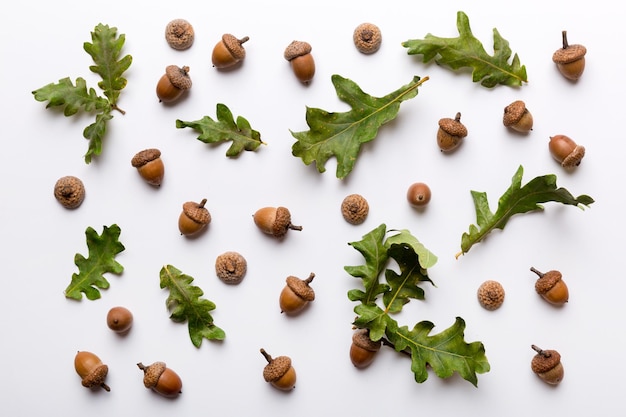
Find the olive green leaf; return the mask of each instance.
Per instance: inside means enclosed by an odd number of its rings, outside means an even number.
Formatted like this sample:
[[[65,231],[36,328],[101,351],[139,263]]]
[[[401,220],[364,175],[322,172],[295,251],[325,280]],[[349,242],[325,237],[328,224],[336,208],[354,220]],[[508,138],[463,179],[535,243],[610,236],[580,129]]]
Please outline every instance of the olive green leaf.
[[[521,86],[523,82],[527,82],[527,75],[525,66],[521,65],[518,55],[514,53],[513,60],[509,63],[512,53],[509,42],[502,37],[496,28],[492,29],[494,41],[493,46],[494,56],[488,54],[480,41],[474,37],[470,27],[468,16],[460,10],[457,14],[457,28],[460,36],[455,38],[438,37],[428,33],[424,39],[413,39],[403,42],[402,46],[406,47],[409,55],[422,55],[423,62],[427,63],[434,59],[437,64],[448,67],[454,71],[464,67],[472,69],[472,76],[473,82],[479,82],[485,87],[491,88],[497,85]]]
[[[359,154],[361,145],[374,139],[382,125],[396,118],[401,102],[416,97],[419,88],[429,77],[421,78],[416,75],[410,83],[383,97],[374,97],[364,93],[355,82],[335,74],[331,78],[337,94],[340,99],[352,107],[351,111],[344,112],[330,112],[316,108],[306,107],[306,122],[310,129],[306,131],[297,132],[289,131],[297,140],[292,147],[292,154],[302,159],[305,164],[310,165],[314,160],[319,173],[325,172],[325,163],[333,156],[337,158],[336,178],[344,179],[352,170]]]
[[[124,245],[118,240],[121,233],[121,229],[118,225],[114,224],[109,227],[104,226],[102,234],[98,235],[94,228],[88,227],[85,232],[88,249],[88,257],[86,258],[77,252],[74,259],[75,265],[79,268],[79,272],[72,275],[71,281],[64,293],[67,298],[78,300],[82,300],[82,292],[90,300],[100,299],[101,295],[99,289],[108,289],[110,285],[103,275],[104,273],[122,274],[124,267],[115,260],[115,256],[125,249]]]
[[[453,325],[437,334],[431,335],[434,324],[428,321],[421,321],[410,331],[406,326],[400,327],[392,315],[400,313],[405,305],[413,299],[420,300],[424,299],[424,290],[419,286],[424,282],[433,283],[428,276],[426,267],[432,267],[438,259],[407,230],[387,230],[384,223],[365,235],[360,241],[348,243],[365,257],[365,265],[343,267],[351,276],[362,279],[363,289],[353,289],[348,292],[348,299],[359,302],[354,309],[356,316],[352,326],[368,329],[370,338],[411,356],[411,369],[418,383],[424,382],[428,376],[428,365],[440,378],[447,378],[456,373],[477,387],[477,373],[487,373],[490,369],[482,342],[467,343],[464,339],[465,321],[458,317]],[[391,261],[395,261],[399,273],[388,267]]]
[[[457,257],[468,252],[473,245],[483,240],[492,231],[496,229],[503,229],[513,215],[534,211],[543,210],[542,203],[551,202],[557,202],[566,205],[576,206],[582,209],[594,203],[594,199],[587,195],[581,195],[575,198],[566,188],[557,188],[557,177],[553,174],[536,177],[522,187],[521,183],[523,171],[521,164],[512,178],[512,184],[499,199],[496,213],[491,212],[487,198],[487,194],[483,192],[471,191],[476,213],[477,225],[470,225],[469,232],[463,233],[461,240],[461,251],[455,256]]]
[[[230,109],[224,104],[218,103],[216,111],[217,121],[206,115],[201,119],[194,121],[188,121],[176,120],[176,128],[191,128],[200,133],[197,139],[205,143],[219,143],[229,141],[233,142],[227,151],[226,156],[231,157],[235,157],[244,151],[254,151],[258,149],[260,145],[264,143],[259,132],[251,128],[250,123],[245,118],[238,116],[236,122]]]
[[[166,301],[166,307],[171,312],[170,319],[175,322],[180,323],[187,322],[190,338],[194,346],[200,348],[203,338],[210,340],[223,340],[225,337],[225,332],[214,324],[213,319],[210,312],[217,307],[212,301],[201,297],[205,294],[199,287],[192,285],[193,279],[191,276],[184,274],[176,268],[170,265],[162,266],[160,273],[160,289],[169,289],[169,295]]]
[[[36,101],[47,102],[46,108],[55,107],[61,107],[66,117],[72,116],[80,111],[95,114],[96,121],[83,129],[83,137],[89,141],[88,149],[84,157],[86,163],[90,163],[93,157],[101,154],[103,141],[106,133],[107,122],[113,118],[112,111],[116,110],[123,114],[126,113],[117,106],[121,90],[127,85],[127,80],[121,76],[130,66],[133,58],[129,55],[120,58],[120,53],[125,41],[125,35],[117,35],[117,29],[99,23],[91,34],[92,43],[85,42],[83,48],[92,58],[95,64],[89,67],[91,71],[99,75],[103,79],[97,84],[103,91],[105,97],[99,96],[94,88],[87,88],[85,78],[78,77],[73,84],[70,78],[62,78],[56,83],[50,83],[32,92]]]

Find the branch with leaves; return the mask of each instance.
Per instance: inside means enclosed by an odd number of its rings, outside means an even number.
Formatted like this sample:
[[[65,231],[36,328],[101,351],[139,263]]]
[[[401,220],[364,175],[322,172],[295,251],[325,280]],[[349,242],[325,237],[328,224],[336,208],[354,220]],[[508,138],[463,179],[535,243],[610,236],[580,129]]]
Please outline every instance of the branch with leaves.
[[[170,265],[165,265],[160,272],[160,285],[161,289],[169,289],[169,295],[166,300],[166,305],[171,314],[170,319],[175,322],[180,323],[187,322],[190,338],[194,346],[200,348],[203,338],[210,340],[223,340],[225,337],[225,333],[222,329],[215,325],[210,312],[214,310],[216,306],[212,301],[201,297],[205,294],[199,287],[192,285],[193,279],[191,276],[184,274],[176,268]]]
[[[503,229],[513,215],[534,211],[543,210],[542,203],[551,202],[557,202],[562,204],[576,206],[582,209],[594,203],[594,199],[587,195],[581,195],[575,198],[566,188],[557,188],[557,177],[552,174],[536,177],[522,187],[521,183],[523,174],[523,167],[519,166],[512,179],[512,184],[498,200],[498,207],[495,213],[491,212],[487,198],[487,194],[483,192],[471,191],[476,213],[477,225],[470,225],[469,232],[463,233],[461,240],[461,251],[455,256],[458,257],[468,252],[473,245],[482,241],[492,231],[496,229]]]
[[[424,39],[411,39],[402,43],[409,55],[422,55],[423,62],[427,63],[433,60],[440,65],[455,70],[462,68],[471,68],[473,82],[480,82],[482,86],[491,88],[497,85],[521,86],[523,82],[527,82],[527,75],[525,66],[521,65],[518,55],[514,53],[513,60],[509,63],[512,53],[509,42],[502,37],[497,29],[493,28],[493,44],[494,56],[489,55],[479,40],[475,38],[471,30],[468,16],[460,10],[457,14],[457,28],[460,36],[453,38],[438,37],[428,33]]]
[[[70,283],[64,291],[65,297],[81,301],[83,292],[88,300],[100,299],[101,295],[99,289],[108,289],[110,285],[104,275],[105,273],[122,274],[124,267],[115,260],[116,255],[125,250],[124,245],[118,240],[122,230],[118,225],[114,224],[110,227],[104,226],[102,234],[98,235],[94,228],[88,227],[85,232],[88,249],[88,257],[86,258],[77,252],[74,259],[75,265],[79,268],[79,272],[73,274]]]
[[[69,77],[60,79],[58,83],[50,83],[32,92],[36,101],[47,102],[46,108],[55,107],[61,107],[65,116],[69,117],[81,111],[95,114],[95,122],[86,127],[83,131],[83,137],[89,141],[88,150],[84,157],[86,163],[90,163],[93,157],[101,154],[103,141],[106,133],[107,122],[113,118],[113,109],[125,114],[117,105],[121,90],[127,85],[127,80],[121,76],[130,66],[133,58],[129,55],[120,58],[121,51],[125,41],[125,34],[117,35],[117,29],[99,23],[91,34],[92,43],[84,42],[83,49],[92,57],[94,64],[88,68],[103,79],[98,83],[98,87],[103,90],[104,97],[98,95],[94,88],[88,88],[84,78],[78,77],[74,84]]]
[[[489,372],[490,368],[483,344],[479,342],[467,343],[464,339],[465,320],[457,316],[453,325],[436,334],[430,334],[435,326],[431,321],[420,321],[411,330],[406,326],[400,326],[392,316],[402,311],[404,305],[415,299],[424,300],[424,290],[419,286],[425,282],[431,283],[427,270],[437,262],[437,257],[428,250],[407,230],[387,230],[384,223],[358,240],[349,244],[362,254],[365,260],[365,265],[344,267],[345,271],[352,276],[362,280],[363,288],[350,290],[348,294],[348,299],[359,303],[354,309],[357,316],[352,325],[369,330],[369,337],[411,357],[411,369],[417,382],[422,384],[428,377],[428,365],[439,378],[447,378],[456,373],[477,387],[477,374]],[[399,272],[387,267],[392,260],[398,265]]]
[[[329,112],[321,109],[306,107],[306,122],[310,129],[306,131],[296,132],[291,131],[292,136],[298,140],[292,146],[292,156],[300,157],[307,166],[315,162],[319,173],[325,172],[325,163],[334,155],[337,160],[336,178],[344,179],[352,170],[359,154],[361,145],[373,140],[377,135],[379,128],[384,124],[396,118],[401,102],[415,97],[418,93],[418,89],[428,78],[415,76],[410,83],[383,97],[374,97],[364,93],[355,82],[337,75],[332,75],[332,81],[339,99],[350,105],[352,109],[343,113]]]

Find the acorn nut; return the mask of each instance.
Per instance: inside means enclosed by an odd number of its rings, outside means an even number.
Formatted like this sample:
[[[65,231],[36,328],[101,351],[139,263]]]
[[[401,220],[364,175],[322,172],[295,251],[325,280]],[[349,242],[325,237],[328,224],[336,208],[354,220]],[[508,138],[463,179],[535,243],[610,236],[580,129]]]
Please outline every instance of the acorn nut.
[[[303,226],[296,226],[291,223],[291,213],[287,208],[278,206],[280,207],[265,207],[257,210],[253,216],[253,220],[258,228],[265,233],[277,238],[283,238],[289,230],[294,230],[301,231]]]
[[[361,194],[350,194],[343,199],[341,206],[341,212],[344,219],[349,223],[355,225],[362,224],[366,219],[369,212],[369,205],[366,199]]]
[[[349,353],[352,364],[357,368],[361,369],[370,365],[374,360],[377,353],[380,349],[382,343],[381,340],[376,341],[372,341],[369,335],[369,329],[358,329],[353,333],[352,342]]]
[[[84,200],[85,196],[85,188],[83,182],[78,178],[74,176],[65,176],[60,178],[59,178],[55,184],[54,191],[54,195],[58,202],[64,207],[70,209],[78,208]]]
[[[188,236],[192,236],[197,234],[204,229],[211,221],[211,216],[209,211],[205,207],[207,200],[206,198],[199,203],[189,201],[183,204],[183,209],[179,217],[178,224],[179,230],[182,235]]]
[[[466,127],[460,122],[461,117],[461,113],[457,112],[454,119],[448,118],[443,118],[438,121],[439,127],[437,134],[437,142],[441,151],[448,152],[457,148],[461,143],[463,138],[467,136],[468,132]]]
[[[159,80],[156,88],[156,92],[159,102],[169,103],[174,102],[180,98],[183,94],[185,92],[191,88],[192,82],[188,74],[190,70],[188,66],[179,67],[175,65],[170,65],[166,67],[165,73]]]
[[[315,63],[311,53],[312,47],[308,42],[293,40],[287,47],[284,52],[284,58],[289,62],[296,77],[302,83],[308,83],[313,79],[315,72]]]
[[[526,107],[525,103],[520,100],[516,100],[504,108],[503,123],[505,126],[521,133],[527,133],[533,129],[533,117]]]
[[[353,33],[353,41],[357,49],[362,53],[367,54],[371,54],[379,50],[382,42],[382,36],[379,27],[371,23],[362,23],[356,27]]]
[[[540,277],[535,283],[535,290],[545,300],[554,305],[560,306],[568,302],[569,296],[568,287],[562,279],[562,273],[556,270],[551,270],[545,273],[539,271],[533,267],[529,269]]]
[[[422,182],[417,182],[410,185],[407,191],[406,197],[408,202],[412,207],[416,208],[420,208],[426,206],[430,201],[432,195],[430,187],[426,184]]]
[[[231,34],[224,34],[219,42],[214,47],[212,53],[212,63],[215,68],[222,69],[231,67],[242,61],[245,58],[246,54],[243,44],[249,40],[248,35],[240,39]]]
[[[574,168],[580,164],[585,154],[585,147],[577,144],[570,137],[560,134],[550,137],[549,150],[554,159],[558,161],[563,168]]]
[[[131,311],[124,307],[120,306],[112,307],[107,314],[107,318],[106,319],[108,327],[115,332],[121,335],[125,334],[129,332],[132,326],[133,322],[133,315]]]
[[[309,277],[303,280],[294,276],[290,276],[286,278],[286,284],[281,292],[279,299],[279,304],[281,309],[281,313],[285,313],[289,315],[294,315],[300,313],[309,303],[315,299],[315,293],[310,284],[316,275],[314,273],[310,273]]]
[[[492,311],[497,309],[503,304],[505,296],[505,292],[503,286],[499,282],[492,280],[487,280],[480,285],[478,289],[477,294],[478,300],[481,306],[486,309]]]
[[[161,185],[164,175],[164,165],[161,156],[160,150],[152,148],[143,150],[134,155],[134,156],[131,160],[131,165],[136,168],[140,176],[149,184],[157,187]]]
[[[75,357],[74,363],[75,369],[78,374],[82,379],[81,384],[85,387],[89,388],[100,387],[107,391],[110,391],[110,387],[104,382],[108,373],[108,366],[102,363],[102,362],[98,356],[88,351],[78,351]]]
[[[555,350],[543,350],[535,345],[531,345],[532,349],[537,352],[532,359],[531,364],[531,368],[536,375],[545,382],[552,385],[556,385],[560,383],[564,376],[564,369],[561,360],[561,355]]]
[[[216,274],[220,280],[227,284],[235,285],[240,283],[243,279],[247,271],[247,261],[240,253],[232,251],[228,251],[223,253],[216,258],[215,266]]]
[[[562,48],[560,48],[554,52],[552,59],[561,74],[568,79],[574,81],[578,80],[583,74],[585,67],[585,56],[587,51],[585,46],[579,44],[569,45],[568,43],[566,31],[562,31]]]
[[[178,50],[184,50],[190,48],[194,41],[195,34],[193,26],[185,19],[175,19],[166,24],[165,35],[166,41],[171,48]]]
[[[296,378],[296,373],[294,368],[293,368],[291,359],[287,356],[279,356],[273,359],[262,347],[259,352],[264,356],[268,363],[264,368],[263,372],[263,376],[266,382],[270,383],[274,387],[280,390],[289,391],[295,388]]]
[[[177,396],[182,393],[182,380],[176,372],[166,366],[165,362],[156,362],[148,366],[144,366],[141,362],[136,365],[144,372],[143,382],[145,387],[154,391],[163,396],[172,398]]]

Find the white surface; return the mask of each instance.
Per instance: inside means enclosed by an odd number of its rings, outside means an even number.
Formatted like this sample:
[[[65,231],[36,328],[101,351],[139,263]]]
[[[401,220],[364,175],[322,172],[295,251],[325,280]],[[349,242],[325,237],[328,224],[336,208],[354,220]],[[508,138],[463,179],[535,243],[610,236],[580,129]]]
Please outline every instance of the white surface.
[[[609,11],[609,2],[527,1],[521,7],[497,2],[316,2],[241,1],[234,3],[183,2],[179,12],[163,0],[141,5],[113,0],[103,6],[63,0],[54,2],[16,2],[1,28],[4,84],[0,162],[4,186],[0,206],[3,238],[3,295],[0,415],[29,416],[63,412],[64,416],[163,415],[179,414],[307,416],[343,413],[370,415],[409,413],[436,415],[566,415],[575,411],[614,416],[622,395],[623,295],[626,285],[622,272],[624,220],[621,160],[625,150],[622,131],[623,56],[615,51],[624,34],[620,15]],[[358,372],[348,359],[354,305],[345,293],[361,283],[344,273],[343,266],[363,263],[359,253],[347,245],[383,222],[390,228],[407,228],[440,259],[429,272],[437,287],[426,286],[426,302],[413,301],[397,319],[402,325],[430,319],[442,331],[459,315],[466,320],[466,341],[483,341],[492,371],[478,376],[478,389],[457,376],[444,381],[432,374],[424,384],[415,384],[408,359],[385,347],[371,368]],[[344,112],[329,79],[336,73],[353,80],[371,95],[382,96],[409,82],[414,75],[430,76],[417,97],[402,104],[397,119],[382,128],[375,140],[363,147],[354,170],[344,182],[334,177],[335,160],[331,158],[323,175],[291,155],[292,131],[306,130],[305,105]],[[86,166],[82,158],[88,146],[81,133],[93,116],[66,118],[33,99],[32,90],[64,77],[84,77],[94,88],[98,78],[87,70],[92,60],[81,48],[98,22],[114,26],[127,37],[123,52],[134,57],[119,104],[127,113],[111,120],[102,155]],[[490,49],[495,26],[527,67],[529,83],[518,89],[500,86],[491,91],[471,82],[468,74],[455,74],[407,55],[400,42],[428,34],[456,37],[456,11],[466,11],[475,35]],[[524,181],[551,172],[574,194],[590,194],[597,202],[587,211],[548,203],[544,212],[514,217],[503,232],[496,232],[457,261],[461,235],[476,220],[469,190],[486,191],[494,208],[520,163],[525,169]],[[85,228],[120,224],[125,251],[116,258],[126,268],[122,276],[106,275],[111,285],[98,301],[68,301],[62,294],[75,270],[74,254],[86,254]],[[224,343],[204,341],[198,350],[190,343],[186,326],[170,322],[165,305],[167,292],[159,288],[159,269],[168,263],[191,275],[217,307],[213,318],[227,333]],[[268,145],[233,160],[224,157],[228,144],[211,146],[201,143],[190,129],[176,129],[173,121],[214,117],[217,102],[249,120]],[[287,275],[305,276],[314,271],[317,300],[297,319],[280,315],[276,299]],[[173,402],[144,389],[136,362],[164,361],[184,378],[183,395]],[[571,42],[588,46],[587,69],[576,85],[561,78],[550,58],[566,28]],[[281,243],[257,231],[250,215],[268,204],[288,206],[303,232],[293,232]],[[155,85],[168,64],[189,65],[194,85],[186,100],[169,107],[157,103]],[[244,66],[223,74],[210,67],[210,50],[224,32],[250,36]],[[76,350],[91,350],[109,364],[111,393],[83,389],[72,365]],[[273,355],[291,355],[298,373],[297,388],[287,396],[263,382],[261,346]],[[551,308],[534,293],[532,267],[561,270],[570,289],[571,301],[564,309]],[[567,374],[557,389],[542,383],[530,370],[531,344],[560,350]],[[308,88],[298,84],[282,56],[283,48],[294,39],[311,42],[318,72]],[[206,198],[213,220],[207,233],[193,241],[180,236],[176,225],[182,202]],[[589,151],[579,169],[566,174],[547,152],[548,136],[567,133]],[[129,163],[135,152],[148,147],[161,148],[166,167],[166,179],[158,191],[143,182]],[[441,155],[434,140],[439,117],[452,117],[459,110],[470,133],[457,153]],[[238,250],[248,259],[249,271],[241,286],[228,287],[214,277],[214,257],[227,250]],[[54,182],[63,175],[79,176],[88,188],[85,202],[76,212],[63,209],[52,197]],[[509,133],[501,124],[502,107],[517,99],[525,100],[535,118],[535,130],[526,137]],[[180,17],[188,19],[196,29],[196,43],[184,53],[169,49],[162,36],[167,21]],[[384,31],[381,51],[368,57],[352,47],[352,29],[366,20],[375,23]],[[344,222],[338,209],[345,194],[362,193],[372,206],[367,222],[357,228]],[[508,295],[502,309],[490,313],[479,306],[474,292],[485,279],[498,279]],[[117,304],[133,310],[136,324],[128,336],[120,339],[105,326],[106,311]],[[405,201],[406,188],[414,181],[428,182],[434,199],[423,213],[411,209]]]

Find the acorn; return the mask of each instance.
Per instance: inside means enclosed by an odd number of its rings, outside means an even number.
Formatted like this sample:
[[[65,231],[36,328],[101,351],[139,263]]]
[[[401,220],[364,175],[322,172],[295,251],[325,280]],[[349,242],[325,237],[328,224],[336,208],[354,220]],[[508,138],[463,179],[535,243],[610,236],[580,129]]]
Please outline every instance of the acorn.
[[[533,116],[527,108],[524,102],[520,100],[516,100],[504,108],[503,123],[505,126],[521,133],[527,133],[532,130],[533,124]]]
[[[343,199],[341,206],[341,212],[345,221],[353,225],[358,225],[363,223],[367,218],[369,211],[369,205],[366,199],[361,194],[350,194]]]
[[[462,139],[466,137],[468,133],[467,129],[460,121],[461,117],[461,113],[457,112],[454,119],[448,118],[443,118],[438,121],[439,127],[437,134],[437,142],[441,151],[445,152],[449,152],[457,148],[461,145]]]
[[[552,59],[561,74],[568,79],[574,81],[578,80],[583,74],[585,67],[585,56],[587,51],[585,46],[579,44],[569,45],[567,38],[567,33],[564,29],[562,32],[562,48],[560,48],[554,52]]]
[[[315,273],[310,273],[309,277],[303,280],[294,276],[290,276],[286,278],[286,284],[281,292],[279,299],[279,304],[281,309],[281,313],[285,313],[289,315],[294,315],[302,311],[309,303],[315,299],[315,291],[309,286],[315,277]]]
[[[581,162],[585,154],[586,150],[584,146],[578,144],[568,136],[560,134],[550,137],[549,144],[548,143],[549,150],[554,159],[560,163],[562,167],[569,169],[577,167]]]
[[[109,328],[118,334],[123,335],[129,332],[132,326],[133,322],[133,315],[131,311],[124,307],[120,306],[116,306],[111,308],[107,314],[106,321]]]
[[[89,388],[100,387],[106,391],[110,391],[110,387],[104,382],[108,373],[108,366],[102,363],[102,362],[98,356],[88,351],[78,351],[75,357],[74,363],[75,369],[78,374],[82,379],[81,384],[85,387]]]
[[[236,285],[242,281],[247,271],[247,261],[240,253],[233,251],[228,251],[221,254],[216,258],[215,265],[216,274],[221,281],[227,284]]]
[[[145,387],[154,391],[163,396],[173,398],[182,393],[182,381],[176,372],[166,366],[165,362],[156,362],[148,366],[144,366],[140,361],[137,365],[144,373],[143,382]]]
[[[78,177],[72,176],[65,176],[60,178],[59,178],[55,184],[54,191],[54,195],[57,201],[64,207],[68,209],[76,209],[81,205],[85,197],[85,188],[83,182]]]
[[[190,70],[188,66],[179,67],[175,65],[170,65],[166,67],[165,73],[159,80],[156,88],[156,92],[159,102],[170,103],[179,99],[183,94],[185,92],[191,88],[192,82],[188,74]]]
[[[266,382],[270,383],[274,387],[280,390],[289,391],[295,387],[296,379],[296,372],[292,365],[292,360],[287,356],[279,356],[273,359],[262,347],[259,352],[264,356],[268,363],[264,368],[263,372],[263,376]]]
[[[315,72],[315,63],[311,53],[312,49],[311,45],[308,42],[293,40],[286,48],[284,52],[284,58],[289,62],[296,77],[302,83],[308,83],[313,79]]]
[[[356,27],[353,33],[353,41],[357,50],[364,54],[372,54],[379,50],[382,42],[382,35],[379,27],[371,23],[362,23]]]
[[[219,42],[214,47],[212,54],[212,63],[215,68],[222,69],[231,67],[239,63],[245,58],[246,54],[244,47],[242,45],[249,40],[248,35],[241,39],[236,38],[233,34],[224,34]]]
[[[192,236],[197,234],[204,229],[211,221],[211,214],[205,206],[207,199],[205,198],[199,203],[189,201],[183,204],[183,209],[179,217],[178,224],[179,230],[182,235],[188,236]]]
[[[161,156],[160,150],[152,148],[143,150],[134,155],[131,161],[131,165],[136,168],[141,177],[149,184],[157,187],[161,185],[164,175],[164,165]]]
[[[564,369],[561,360],[561,355],[555,350],[544,350],[532,344],[532,349],[536,351],[536,355],[532,359],[531,364],[531,368],[535,374],[545,382],[552,385],[556,385],[560,383],[564,376]]]
[[[364,368],[370,365],[374,360],[376,355],[380,349],[382,344],[381,340],[376,341],[372,341],[369,335],[369,329],[358,329],[353,333],[352,342],[349,353],[352,364],[358,368]]]
[[[253,216],[254,223],[259,229],[265,233],[277,238],[283,238],[289,230],[294,230],[301,231],[303,226],[296,226],[291,223],[291,213],[287,208],[279,206],[280,207],[265,207],[257,210]]]
[[[478,299],[481,306],[486,309],[492,311],[500,308],[504,301],[505,297],[505,292],[503,286],[499,282],[492,280],[487,280],[480,285],[478,289],[477,294]]]
[[[554,305],[560,306],[568,302],[569,296],[568,287],[562,279],[562,273],[556,270],[551,270],[545,273],[539,271],[533,267],[529,269],[540,277],[535,284],[535,290],[545,300]]]
[[[185,19],[175,19],[166,24],[165,35],[166,41],[171,48],[178,50],[185,50],[191,47],[194,41],[195,34],[193,26]]]

